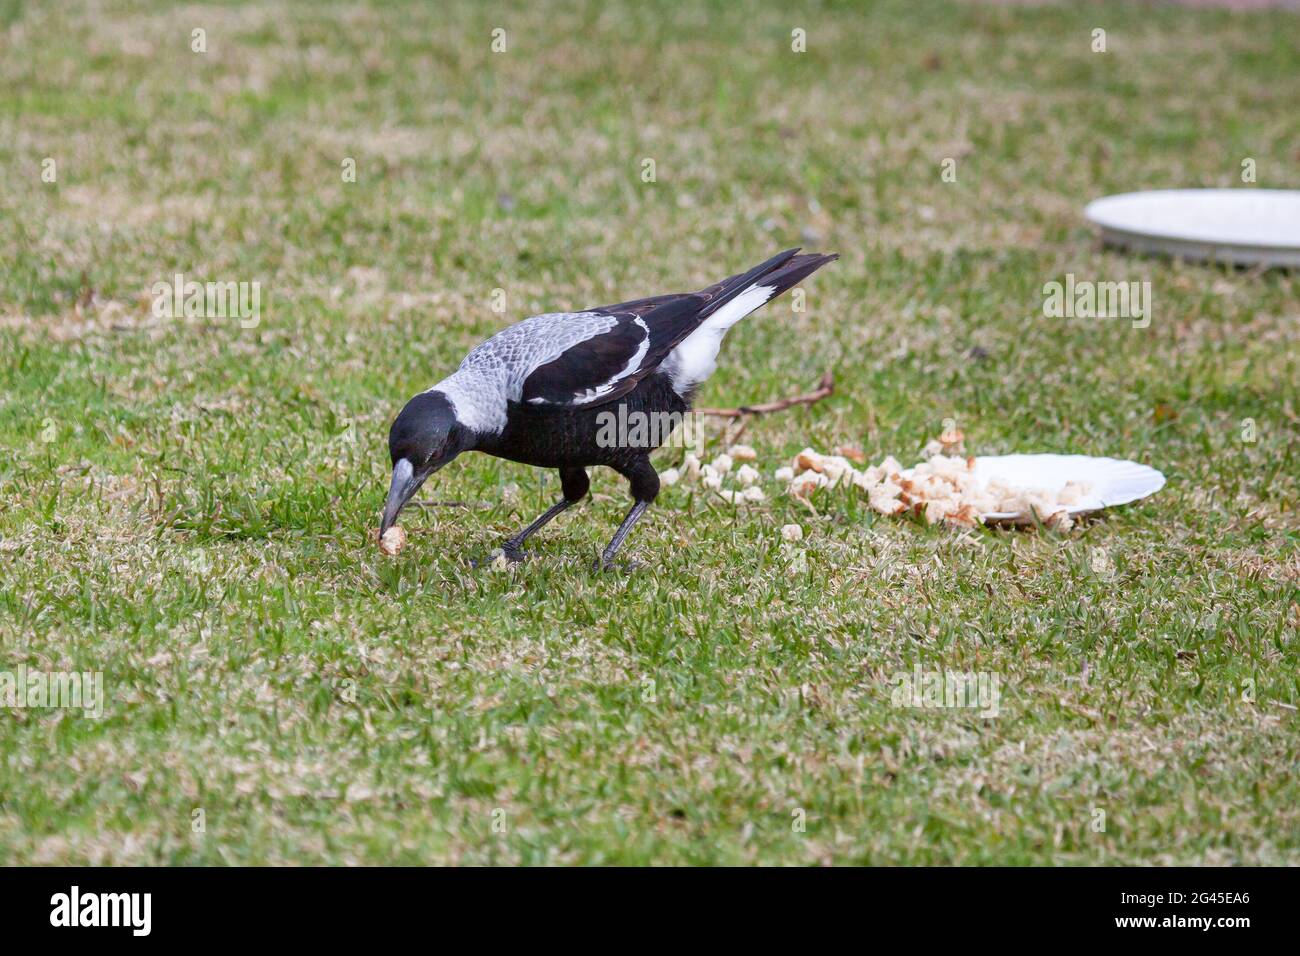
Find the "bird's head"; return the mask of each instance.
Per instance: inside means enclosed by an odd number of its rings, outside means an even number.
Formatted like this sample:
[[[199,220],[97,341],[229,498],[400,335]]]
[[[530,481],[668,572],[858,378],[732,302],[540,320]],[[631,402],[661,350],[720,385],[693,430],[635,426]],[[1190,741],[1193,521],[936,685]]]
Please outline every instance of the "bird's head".
[[[405,405],[392,424],[389,435],[389,447],[393,470],[390,487],[384,509],[380,529],[381,536],[393,525],[402,509],[429,476],[454,458],[463,450],[464,430],[458,422],[451,402],[439,392],[426,392],[415,396]]]

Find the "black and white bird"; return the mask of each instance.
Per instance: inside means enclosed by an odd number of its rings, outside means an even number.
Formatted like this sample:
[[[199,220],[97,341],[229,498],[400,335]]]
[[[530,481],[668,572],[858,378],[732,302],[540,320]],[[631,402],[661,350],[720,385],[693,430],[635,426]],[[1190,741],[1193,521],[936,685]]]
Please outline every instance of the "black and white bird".
[[[713,373],[722,339],[733,325],[838,256],[799,253],[795,248],[779,254],[752,269],[696,292],[661,295],[583,311],[537,315],[508,327],[471,350],[454,373],[410,400],[394,420],[388,438],[393,473],[380,527],[381,537],[396,521],[403,508],[428,477],[463,452],[473,450],[540,467],[559,469],[563,498],[501,546],[508,560],[520,560],[525,539],[588,494],[587,467],[604,464],[628,479],[634,503],[596,564],[607,568],[632,527],[656,497],[661,483],[649,457],[659,443],[610,441],[601,439],[602,413],[625,403],[627,414],[688,413],[696,389]]]

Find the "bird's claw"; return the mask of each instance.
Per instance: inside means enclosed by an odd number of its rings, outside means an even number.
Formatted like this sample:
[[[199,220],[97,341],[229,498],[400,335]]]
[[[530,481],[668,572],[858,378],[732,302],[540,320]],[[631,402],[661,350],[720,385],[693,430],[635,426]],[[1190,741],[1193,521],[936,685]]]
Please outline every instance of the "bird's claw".
[[[495,549],[482,559],[470,559],[470,567],[476,569],[492,566],[497,560],[503,558],[508,564],[516,564],[525,560],[527,553],[523,548],[507,544]]]
[[[616,570],[629,575],[640,567],[640,563],[633,560],[616,561],[613,556],[602,555],[593,563],[593,572],[600,573]]]

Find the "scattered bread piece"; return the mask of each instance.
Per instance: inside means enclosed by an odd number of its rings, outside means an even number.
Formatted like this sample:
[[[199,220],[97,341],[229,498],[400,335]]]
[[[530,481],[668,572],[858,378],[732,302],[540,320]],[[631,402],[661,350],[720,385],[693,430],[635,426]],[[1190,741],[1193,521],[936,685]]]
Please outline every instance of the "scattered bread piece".
[[[1070,530],[1074,525],[1074,521],[1065,510],[1060,510],[1050,515],[1044,520],[1044,524],[1048,527],[1059,532],[1065,532]]]
[[[824,457],[810,448],[806,448],[795,457],[794,466],[796,473],[801,473],[809,471],[821,472],[823,465]]]
[[[376,529],[376,538],[380,550],[384,555],[395,556],[404,548],[407,542],[407,536],[405,530],[399,525],[393,525],[380,537]]]
[[[724,488],[713,489],[721,498],[731,504],[738,504],[764,501],[766,497],[762,489],[752,485],[740,491]]]
[[[792,523],[783,526],[781,530],[781,534],[784,541],[793,543],[802,540],[803,536],[802,526]]]
[[[1036,519],[1051,528],[1063,532],[1074,526],[1067,509],[1086,504],[1092,488],[1080,482],[1069,482],[1058,491],[1010,486],[999,480],[984,481],[975,476],[975,457],[965,455],[963,432],[952,427],[927,444],[925,458],[909,469],[891,455],[876,465],[864,467],[868,459],[858,446],[840,445],[828,456],[806,446],[788,465],[777,468],[771,476],[796,498],[806,499],[816,490],[850,486],[865,495],[872,511],[889,517],[910,514],[927,523],[969,528],[978,525],[989,515],[1017,516],[1021,520]],[[765,501],[767,496],[761,485],[764,476],[757,464],[757,452],[749,445],[734,445],[707,464],[691,453],[686,455],[681,466],[661,473],[661,483],[670,486],[684,480],[695,480],[731,504]],[[803,533],[796,524],[781,528],[784,540],[799,540],[788,535]]]
[[[807,497],[814,489],[825,487],[830,483],[826,476],[812,470],[808,470],[796,475],[789,484],[787,490],[797,497]]]
[[[897,515],[907,510],[907,504],[899,497],[887,495],[873,490],[869,494],[868,501],[873,510],[883,515],[890,516]]]
[[[934,498],[920,502],[923,515],[927,524],[934,524],[944,519],[951,511],[955,510],[953,499]]]
[[[1090,492],[1090,487],[1085,483],[1081,482],[1069,481],[1055,497],[1058,502],[1065,505],[1078,505]]]
[[[945,521],[952,525],[960,527],[975,527],[980,521],[978,514],[970,503],[964,503],[955,511],[945,515]]]
[[[1036,515],[1049,527],[1065,531],[1074,524],[1066,509],[1082,502],[1091,491],[1086,485],[1072,481],[1056,493],[1041,489],[1014,488],[994,479],[985,484],[974,475],[975,458],[964,455],[964,435],[952,428],[926,446],[931,453],[914,467],[906,469],[891,455],[878,465],[860,469],[846,455],[823,455],[808,447],[794,457],[791,467],[778,470],[776,478],[787,481],[787,493],[804,499],[815,489],[849,484],[866,494],[871,509],[889,516],[911,513],[931,524],[942,522],[955,527],[973,527],[989,514]],[[847,450],[841,445],[836,452]]]

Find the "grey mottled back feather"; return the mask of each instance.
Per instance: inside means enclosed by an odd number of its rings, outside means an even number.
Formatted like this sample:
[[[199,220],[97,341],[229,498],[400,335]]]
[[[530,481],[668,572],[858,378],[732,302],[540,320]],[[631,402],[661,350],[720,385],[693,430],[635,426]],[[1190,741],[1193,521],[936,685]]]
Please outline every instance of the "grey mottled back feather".
[[[452,401],[462,422],[479,431],[499,431],[505,424],[506,409],[503,400],[520,401],[524,379],[537,367],[554,360],[572,346],[611,329],[617,322],[616,317],[590,312],[568,312],[536,315],[508,327],[477,346],[467,354],[457,371],[432,389],[443,393]]]

